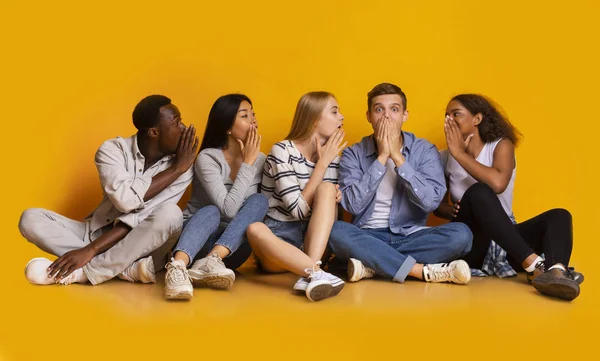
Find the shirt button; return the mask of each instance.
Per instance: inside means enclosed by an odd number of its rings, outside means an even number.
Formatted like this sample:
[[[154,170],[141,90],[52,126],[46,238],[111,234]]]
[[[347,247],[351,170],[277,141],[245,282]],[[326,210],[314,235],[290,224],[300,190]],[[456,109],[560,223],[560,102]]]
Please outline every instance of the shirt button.
[[[137,170],[140,172],[142,172],[142,169]]]
[[[417,188],[414,188],[415,193],[417,190]]]
[[[111,220],[110,219],[106,219],[106,222],[111,222]]]
[[[405,176],[405,173],[401,173],[401,176]]]

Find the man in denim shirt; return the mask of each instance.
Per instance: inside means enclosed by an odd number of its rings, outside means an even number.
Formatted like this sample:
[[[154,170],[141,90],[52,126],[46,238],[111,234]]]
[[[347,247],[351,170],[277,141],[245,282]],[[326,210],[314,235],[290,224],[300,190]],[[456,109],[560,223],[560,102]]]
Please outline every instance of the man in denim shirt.
[[[401,131],[402,125],[407,119],[406,96],[398,86],[386,82],[374,87],[368,94],[368,105],[367,118],[375,132],[343,151],[340,165],[339,182],[342,193],[341,203],[345,210],[352,214],[352,224],[340,221],[335,223],[331,231],[330,245],[336,256],[343,261],[348,260],[348,276],[351,283],[377,274],[402,283],[408,275],[429,282],[451,282],[465,285],[470,279],[470,270],[465,261],[454,261],[471,250],[472,234],[465,224],[455,222],[436,227],[425,227],[428,214],[437,208],[446,192],[444,173],[437,148],[426,140],[417,138],[414,134]]]

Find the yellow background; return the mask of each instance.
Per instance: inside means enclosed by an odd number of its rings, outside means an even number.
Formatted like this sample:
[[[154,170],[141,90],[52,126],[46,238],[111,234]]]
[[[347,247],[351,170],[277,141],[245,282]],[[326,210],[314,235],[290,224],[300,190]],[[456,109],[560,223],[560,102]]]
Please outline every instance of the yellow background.
[[[527,352],[548,356],[591,357],[590,333],[598,330],[598,241],[596,154],[598,139],[599,1],[323,1],[120,1],[84,2],[2,0],[0,7],[0,80],[3,153],[1,222],[3,233],[0,339],[0,360],[43,359],[102,359],[188,357],[201,359],[220,354],[224,357],[275,359],[390,359],[464,356],[468,359],[535,357]],[[531,297],[518,304],[510,303],[522,289],[509,281],[489,280],[467,291],[444,287],[440,298],[408,299],[397,289],[422,289],[423,284],[392,285],[380,282],[371,301],[360,301],[361,291],[347,291],[354,299],[308,304],[296,298],[278,304],[289,292],[279,287],[255,290],[238,286],[252,296],[242,301],[233,294],[202,293],[189,304],[168,304],[160,300],[160,287],[116,284],[97,287],[31,287],[22,275],[27,260],[42,254],[20,236],[16,225],[21,211],[30,207],[45,207],[75,218],[83,218],[102,198],[92,157],[103,139],[134,134],[130,111],[141,98],[152,93],[166,94],[180,108],[185,122],[203,130],[210,106],[217,97],[228,92],[244,92],[253,100],[263,138],[263,152],[287,134],[297,99],[308,90],[328,90],[336,95],[344,115],[347,138],[353,144],[372,129],[365,119],[367,91],[383,80],[397,84],[407,93],[410,117],[404,128],[443,147],[443,112],[450,97],[461,92],[483,93],[500,104],[525,137],[517,152],[518,162],[514,209],[520,221],[554,207],[564,207],[573,213],[575,241],[572,263],[587,276],[579,299],[569,304]],[[480,292],[474,298],[460,292]]]

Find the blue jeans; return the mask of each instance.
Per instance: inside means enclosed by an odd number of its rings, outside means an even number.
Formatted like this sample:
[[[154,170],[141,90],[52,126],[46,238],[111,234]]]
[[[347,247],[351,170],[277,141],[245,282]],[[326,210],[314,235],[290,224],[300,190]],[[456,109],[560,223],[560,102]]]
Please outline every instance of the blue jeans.
[[[308,227],[309,221],[304,220],[302,221],[279,221],[269,217],[264,220],[265,225],[272,231],[274,235],[301,250],[304,250],[304,240]]]
[[[398,282],[403,282],[412,268],[417,262],[425,264],[447,262],[460,258],[469,253],[472,243],[472,234],[468,226],[462,223],[454,222],[435,227],[423,229],[406,236],[392,233],[388,228],[380,229],[362,229],[352,224],[337,220],[332,227],[329,244],[336,257],[343,261],[353,258],[360,260],[364,265],[375,270],[377,274],[394,280]]]
[[[213,205],[206,206],[197,211],[191,218],[184,223],[184,227],[174,252],[180,251],[186,253],[190,259],[190,264],[195,260],[206,256],[215,245],[220,245],[228,249],[231,253],[223,260],[227,268],[235,269],[242,265],[250,255],[252,251],[246,238],[246,230],[250,224],[262,221],[268,210],[268,200],[261,194],[256,193],[247,198],[235,217],[229,222],[221,222],[219,209]]]

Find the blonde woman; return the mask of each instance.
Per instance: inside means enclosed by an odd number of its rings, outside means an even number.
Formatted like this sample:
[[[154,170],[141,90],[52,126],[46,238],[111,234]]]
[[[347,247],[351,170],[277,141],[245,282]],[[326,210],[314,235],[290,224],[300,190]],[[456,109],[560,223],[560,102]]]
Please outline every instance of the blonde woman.
[[[254,223],[248,228],[247,235],[259,267],[268,272],[278,273],[289,271],[301,276],[294,286],[294,290],[304,292],[312,302],[337,295],[344,286],[344,282],[339,278],[322,270],[320,265],[336,215],[337,204],[342,199],[337,184],[338,180],[339,154],[346,144],[342,127],[344,118],[333,95],[326,92],[311,92],[302,96],[297,105],[291,129],[285,140],[275,144],[266,160],[261,187],[262,192],[269,200],[269,210],[264,223]]]

